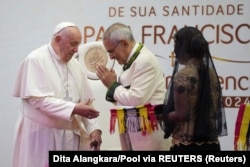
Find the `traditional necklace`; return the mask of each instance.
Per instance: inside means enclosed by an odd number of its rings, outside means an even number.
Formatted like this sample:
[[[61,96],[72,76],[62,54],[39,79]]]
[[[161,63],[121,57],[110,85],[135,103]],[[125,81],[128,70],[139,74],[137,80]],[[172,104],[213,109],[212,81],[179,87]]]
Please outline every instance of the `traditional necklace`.
[[[65,67],[66,65],[66,87],[64,84],[64,80],[61,78],[61,74],[60,76],[59,70],[54,59],[54,57],[51,52],[49,48],[49,47],[48,45],[48,50],[50,54],[52,60],[58,74],[58,75],[62,82],[63,87],[66,93],[65,97],[63,99],[66,101],[72,101],[72,97],[69,96],[68,87],[68,68],[66,63]],[[65,76],[64,67],[63,69],[63,73]]]
[[[126,69],[130,68],[131,64],[132,64],[139,54],[141,49],[142,49],[143,45],[142,43],[139,43],[139,45],[136,50],[135,52],[130,59],[125,65],[124,63],[123,70],[123,71],[128,70]]]

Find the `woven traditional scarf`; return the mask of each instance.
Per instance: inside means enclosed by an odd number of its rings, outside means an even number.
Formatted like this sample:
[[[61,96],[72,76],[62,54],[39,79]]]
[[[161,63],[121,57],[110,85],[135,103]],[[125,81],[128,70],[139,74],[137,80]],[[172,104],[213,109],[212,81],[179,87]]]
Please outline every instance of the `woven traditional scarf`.
[[[234,146],[234,150],[237,151],[245,151],[250,150],[250,104],[241,104],[239,109],[235,125],[235,129]]]
[[[127,132],[137,132],[141,131],[143,136],[150,134],[154,131],[158,130],[158,121],[155,114],[154,107],[153,105],[149,104],[144,104],[146,105],[141,105],[133,107],[134,108],[129,108],[111,109],[110,112],[111,115],[110,120],[110,132],[112,135],[115,131],[115,128],[116,120],[118,120],[119,134],[123,134]]]

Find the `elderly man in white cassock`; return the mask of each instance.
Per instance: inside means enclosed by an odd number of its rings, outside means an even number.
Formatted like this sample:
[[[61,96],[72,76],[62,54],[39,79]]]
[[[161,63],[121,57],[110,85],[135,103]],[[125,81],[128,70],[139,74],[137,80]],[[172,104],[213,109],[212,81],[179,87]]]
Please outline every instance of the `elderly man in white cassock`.
[[[86,76],[79,62],[72,56],[78,51],[78,47],[81,42],[82,38],[81,32],[77,26],[70,22],[62,22],[55,27],[52,39],[49,43],[44,45],[33,51],[25,58],[20,67],[13,93],[12,95],[21,99],[20,115],[17,122],[14,140],[12,167],[43,167],[48,166],[49,154],[49,150],[100,150],[101,138],[101,131],[98,122],[99,111],[95,110],[92,104],[94,97]],[[92,143],[97,143],[93,148]]]

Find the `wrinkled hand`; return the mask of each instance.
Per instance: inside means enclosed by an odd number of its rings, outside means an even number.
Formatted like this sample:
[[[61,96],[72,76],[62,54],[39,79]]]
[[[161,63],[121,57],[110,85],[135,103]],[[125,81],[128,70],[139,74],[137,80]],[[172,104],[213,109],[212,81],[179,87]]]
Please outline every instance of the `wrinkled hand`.
[[[102,142],[101,134],[103,133],[99,130],[94,130],[90,135],[91,139],[91,143],[90,144],[91,149],[95,151],[100,151],[100,147]]]
[[[74,111],[73,109],[73,114],[75,114],[79,115],[83,117],[85,117],[89,119],[95,118],[99,116],[99,111],[95,110],[93,107],[86,105],[88,104],[82,103],[77,103],[75,106]]]
[[[106,87],[109,88],[113,82],[117,81],[117,76],[114,70],[113,69],[109,70],[106,66],[100,65],[97,67],[97,71],[96,73],[99,78]]]

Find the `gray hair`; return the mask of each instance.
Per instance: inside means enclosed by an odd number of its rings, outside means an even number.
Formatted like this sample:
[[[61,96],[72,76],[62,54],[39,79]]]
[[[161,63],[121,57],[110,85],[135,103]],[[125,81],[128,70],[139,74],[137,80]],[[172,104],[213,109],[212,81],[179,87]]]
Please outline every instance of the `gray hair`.
[[[120,23],[115,23],[113,24],[109,27],[108,28],[104,33],[103,35],[103,39],[107,39],[105,38],[111,39],[109,40],[115,43],[121,40],[127,40],[131,42],[134,42],[135,41],[131,30],[130,27],[124,24]]]

